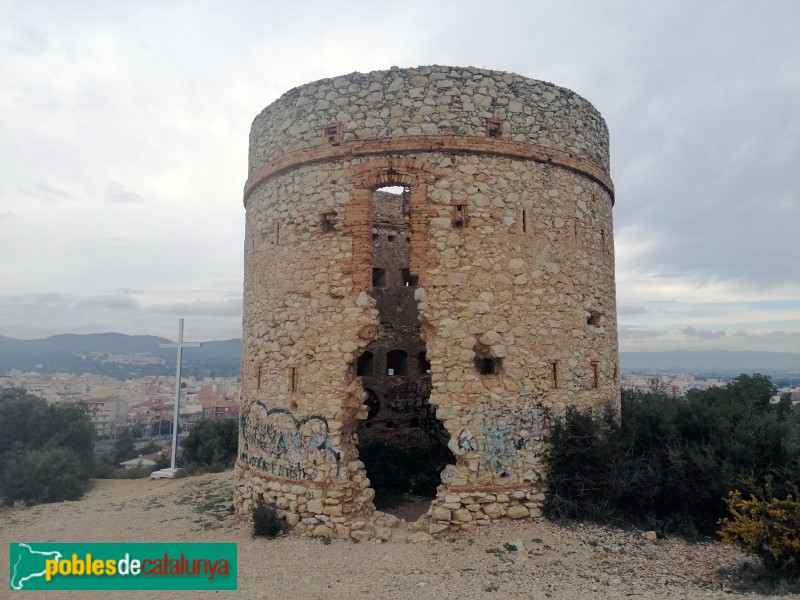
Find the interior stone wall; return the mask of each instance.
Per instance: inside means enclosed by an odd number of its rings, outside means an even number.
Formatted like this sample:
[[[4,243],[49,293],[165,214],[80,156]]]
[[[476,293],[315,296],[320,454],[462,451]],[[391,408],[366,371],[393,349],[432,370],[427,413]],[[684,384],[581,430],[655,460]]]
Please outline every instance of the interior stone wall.
[[[245,188],[246,223],[243,340],[243,401],[234,503],[242,512],[261,499],[275,504],[298,531],[363,539],[390,536],[393,519],[374,510],[374,493],[358,453],[358,425],[368,417],[362,378],[357,375],[356,360],[379,336],[378,296],[372,288],[376,230],[382,236],[380,207],[373,213],[374,190],[387,185],[408,186],[407,244],[415,286],[407,301],[416,303],[421,337],[430,367],[430,401],[456,461],[444,469],[435,501],[417,526],[432,534],[470,528],[503,517],[539,516],[546,485],[542,461],[548,416],[563,414],[567,406],[594,407],[619,401],[612,211],[614,189],[608,174],[608,139],[604,121],[588,102],[568,90],[512,74],[467,68],[422,67],[347,76],[308,84],[285,94],[256,117],[251,134],[250,175]]]

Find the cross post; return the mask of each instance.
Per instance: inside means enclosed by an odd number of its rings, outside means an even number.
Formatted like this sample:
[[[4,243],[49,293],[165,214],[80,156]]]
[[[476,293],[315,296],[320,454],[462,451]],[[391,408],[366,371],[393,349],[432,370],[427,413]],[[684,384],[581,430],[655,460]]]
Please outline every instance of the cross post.
[[[170,468],[174,474],[176,467],[176,462],[177,440],[180,395],[181,377],[182,355],[182,348],[194,348],[201,347],[203,343],[195,342],[184,342],[183,337],[184,319],[180,317],[179,322],[178,341],[175,343],[159,344],[159,348],[177,348],[177,360],[173,427],[172,443],[171,464]]]

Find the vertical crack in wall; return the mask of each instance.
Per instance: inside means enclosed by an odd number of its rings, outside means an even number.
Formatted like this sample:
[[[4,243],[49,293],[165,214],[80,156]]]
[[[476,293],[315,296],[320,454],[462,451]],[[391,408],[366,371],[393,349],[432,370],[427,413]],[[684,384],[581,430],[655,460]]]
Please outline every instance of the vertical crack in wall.
[[[456,461],[447,446],[448,436],[429,401],[431,386],[430,364],[427,357],[415,297],[417,278],[410,268],[410,253],[409,192],[406,188],[399,194],[378,190],[373,194],[373,296],[376,301],[380,321],[378,338],[367,346],[355,365],[366,393],[367,418],[358,425],[357,434],[360,459],[365,463],[367,474],[376,493],[374,501],[378,509],[385,509],[402,502],[410,495],[431,499],[435,497],[442,469]]]

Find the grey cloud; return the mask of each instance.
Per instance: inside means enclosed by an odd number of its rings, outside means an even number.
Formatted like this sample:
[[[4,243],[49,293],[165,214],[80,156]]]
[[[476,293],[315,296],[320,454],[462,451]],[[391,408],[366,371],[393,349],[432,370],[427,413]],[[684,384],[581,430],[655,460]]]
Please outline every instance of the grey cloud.
[[[106,194],[106,198],[111,202],[129,204],[138,204],[146,202],[145,198],[141,195],[115,182],[110,182]]]
[[[240,317],[242,314],[242,297],[217,302],[189,302],[152,305],[146,308],[147,312],[184,316],[219,316]]]
[[[37,183],[23,188],[19,190],[22,194],[49,202],[56,202],[71,201],[76,198],[73,194],[64,189],[44,183]]]
[[[629,306],[622,306],[618,307],[618,315],[638,315],[647,313],[646,307],[642,306]]]
[[[81,310],[88,309],[95,310],[100,309],[123,310],[139,308],[139,303],[133,298],[127,295],[110,294],[82,297],[67,295],[54,292],[40,292],[31,294],[7,296],[7,301],[15,305],[39,307],[44,306]]]
[[[0,220],[8,219],[12,218],[17,215],[11,211],[3,211],[5,212],[0,212]]]
[[[59,304],[67,301],[68,297],[62,294],[54,292],[38,292],[38,293],[15,295],[11,295],[7,297],[8,301],[14,304],[29,305],[50,305]]]
[[[691,326],[688,326],[679,330],[691,337],[696,337],[699,339],[704,339],[708,340],[721,338],[726,336],[725,331],[712,331],[697,329]]]
[[[732,335],[740,337],[748,337],[748,335],[746,331],[742,329],[740,329]]]
[[[640,257],[640,266],[644,272],[683,273],[682,278],[701,282],[719,280],[744,282],[751,290],[800,281],[800,254],[797,250],[795,224],[800,221],[800,180],[796,166],[800,150],[800,109],[797,100],[800,89],[791,64],[800,49],[797,36],[788,34],[795,19],[780,10],[769,16],[770,28],[750,28],[745,21],[735,21],[736,30],[721,26],[716,10],[699,6],[691,28],[707,27],[708,35],[687,32],[690,43],[679,51],[692,54],[693,59],[676,62],[672,45],[652,44],[652,52],[631,58],[631,66],[645,81],[639,81],[639,91],[610,114],[617,201],[614,211],[616,224],[623,228],[636,222],[650,246]],[[761,52],[768,52],[774,60],[764,61]],[[757,118],[747,118],[758,105]],[[670,11],[667,17],[677,18],[680,13]],[[665,25],[658,33],[664,35],[669,30]],[[724,72],[714,70],[726,62]],[[646,56],[649,64],[639,62]]]
[[[134,298],[124,295],[101,295],[77,300],[74,304],[75,308],[86,309],[109,309],[113,310],[124,309],[137,309],[140,305]]]
[[[620,339],[638,340],[639,339],[649,339],[665,335],[666,332],[633,327],[620,326],[618,329],[618,334]]]

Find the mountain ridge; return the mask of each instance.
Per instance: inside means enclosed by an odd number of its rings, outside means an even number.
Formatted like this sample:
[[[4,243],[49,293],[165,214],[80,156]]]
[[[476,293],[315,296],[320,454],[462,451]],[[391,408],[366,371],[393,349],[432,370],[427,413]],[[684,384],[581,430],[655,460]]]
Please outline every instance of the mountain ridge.
[[[0,335],[0,375],[11,369],[102,374],[123,378],[156,375],[167,375],[175,372],[175,349],[163,349],[158,346],[173,340],[151,335],[130,335],[113,332],[86,334],[58,334],[41,339],[23,340]],[[760,351],[702,350],[672,350],[651,352],[620,352],[620,368],[624,371],[675,371],[703,373],[737,374],[741,372],[784,373],[800,373],[800,353]],[[227,340],[212,340],[204,342],[202,348],[184,349],[184,372],[188,375],[207,376],[213,373],[220,376],[240,376],[241,339],[235,338]],[[140,364],[119,357],[141,355]],[[147,357],[158,361],[150,363],[144,362]]]

